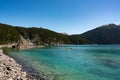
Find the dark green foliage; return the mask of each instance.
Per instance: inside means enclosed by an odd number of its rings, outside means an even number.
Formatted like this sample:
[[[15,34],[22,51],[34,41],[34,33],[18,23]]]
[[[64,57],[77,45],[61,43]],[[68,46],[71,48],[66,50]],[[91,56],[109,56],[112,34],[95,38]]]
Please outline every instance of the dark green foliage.
[[[84,33],[79,36],[81,36],[88,39],[89,40],[90,40],[96,44],[120,44],[120,25],[110,24],[109,25],[105,25],[97,28]]]
[[[55,32],[47,29],[39,28],[33,28],[35,27],[31,28],[28,28],[16,27],[17,31],[26,39],[30,39],[33,43],[42,44],[62,44],[70,42],[68,36],[61,34]]]
[[[28,28],[16,27],[16,28],[18,31],[24,38],[29,39],[34,43],[41,44],[77,44],[78,41],[80,45],[81,44],[91,44],[91,41],[88,40],[79,36],[72,36],[74,35],[71,36],[55,32],[47,29],[42,28],[38,28],[32,27],[34,28]]]
[[[86,39],[81,37],[82,36],[76,35],[73,35],[69,36],[69,37],[72,43],[70,44],[92,44],[92,42]]]
[[[17,42],[21,39],[20,38],[18,31],[13,27],[9,25],[4,24],[0,24],[0,44],[6,44],[10,43]]]
[[[52,44],[50,45],[57,44],[85,44],[92,43],[88,40],[80,37],[81,36],[77,36],[71,35],[71,36],[55,32],[47,29],[41,28],[32,27],[32,28],[16,27],[14,25],[14,27],[10,25],[2,24],[0,24],[0,44],[6,44],[11,43],[18,42],[22,39],[20,39],[20,35],[26,39],[28,39],[32,42],[36,44],[44,44],[42,45],[47,44]]]

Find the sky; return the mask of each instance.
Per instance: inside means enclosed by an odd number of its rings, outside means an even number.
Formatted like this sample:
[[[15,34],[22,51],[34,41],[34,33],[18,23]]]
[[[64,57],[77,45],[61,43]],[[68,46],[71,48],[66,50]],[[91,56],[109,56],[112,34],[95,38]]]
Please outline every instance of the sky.
[[[49,29],[60,33],[64,33],[65,32],[69,34],[80,34],[89,30],[93,29],[102,25],[110,24],[111,23],[120,24],[120,0],[0,0],[0,23],[3,23],[12,25],[16,26],[33,27],[41,27]]]

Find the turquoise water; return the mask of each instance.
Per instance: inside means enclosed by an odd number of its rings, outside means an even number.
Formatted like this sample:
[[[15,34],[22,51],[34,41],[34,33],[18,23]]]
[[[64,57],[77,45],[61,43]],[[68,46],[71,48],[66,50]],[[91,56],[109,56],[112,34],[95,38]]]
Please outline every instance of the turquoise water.
[[[53,78],[54,75],[55,79],[56,80],[120,80],[120,45],[84,45],[76,46],[68,45],[70,46],[53,47],[37,49],[19,50],[12,52],[12,54],[8,54],[11,56],[17,59],[20,59],[26,62],[24,64],[32,66],[36,71],[44,75],[49,75],[46,77],[51,78]]]

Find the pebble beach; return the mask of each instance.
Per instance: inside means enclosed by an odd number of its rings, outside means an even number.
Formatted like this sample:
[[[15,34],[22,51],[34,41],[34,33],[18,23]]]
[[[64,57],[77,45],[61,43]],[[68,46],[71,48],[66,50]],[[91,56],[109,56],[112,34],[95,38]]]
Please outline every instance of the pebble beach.
[[[0,50],[0,80],[32,80],[28,77],[27,73],[22,70],[22,66],[17,63],[16,62],[13,58],[11,58],[3,53],[3,50]]]

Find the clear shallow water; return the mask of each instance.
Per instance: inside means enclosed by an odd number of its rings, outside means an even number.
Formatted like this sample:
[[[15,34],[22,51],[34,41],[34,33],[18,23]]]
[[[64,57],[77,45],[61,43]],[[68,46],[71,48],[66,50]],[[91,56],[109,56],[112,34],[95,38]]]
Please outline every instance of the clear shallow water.
[[[42,72],[42,73],[46,74],[50,77],[55,76],[56,80],[120,80],[120,45],[82,45],[78,46],[72,46],[54,47],[49,48],[33,49],[23,50],[15,51],[10,54],[9,55],[17,59],[20,59],[24,61],[26,65],[31,65],[34,69],[40,73]]]

